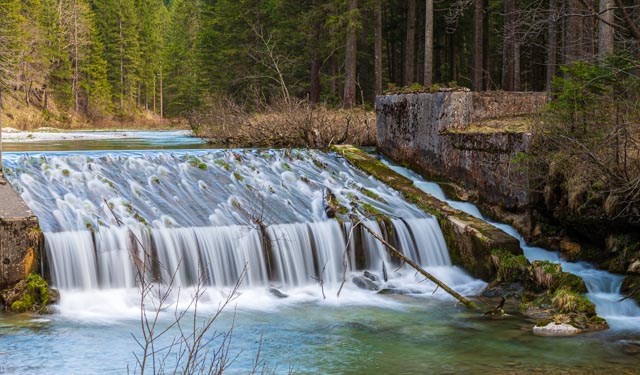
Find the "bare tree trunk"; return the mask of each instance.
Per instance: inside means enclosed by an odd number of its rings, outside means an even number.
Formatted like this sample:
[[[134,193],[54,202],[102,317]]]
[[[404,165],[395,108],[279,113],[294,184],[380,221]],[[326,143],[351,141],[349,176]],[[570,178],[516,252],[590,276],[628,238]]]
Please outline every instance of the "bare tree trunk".
[[[154,72],[153,83],[153,111],[154,115],[157,114],[156,109],[156,79],[157,73]]]
[[[513,78],[514,76],[514,47],[516,36],[514,18],[515,9],[513,1],[504,1],[504,17],[503,36],[502,73],[501,88],[505,91],[514,91],[514,86]]]
[[[546,91],[550,94],[552,87],[552,80],[555,73],[557,44],[556,40],[557,30],[557,5],[556,0],[550,0],[549,5],[548,32],[548,36],[546,76]]]
[[[472,76],[472,89],[475,91],[482,91],[482,66],[483,58],[482,54],[483,48],[482,44],[483,40],[483,0],[475,0],[473,22],[473,47],[472,51],[473,53]]]
[[[407,21],[405,51],[405,71],[404,84],[408,86],[415,82],[415,52],[416,8],[416,0],[408,0]]]
[[[521,82],[521,68],[520,43],[517,38],[514,43],[513,54],[513,91],[522,91]]]
[[[424,269],[407,257],[400,251],[393,246],[377,233],[360,221],[356,221],[377,240],[382,243],[392,256],[400,259],[403,263],[407,264],[425,277],[430,280],[460,302],[470,309],[474,309],[478,307],[474,303],[458,293],[447,285],[426,271]]]
[[[566,0],[567,5],[565,10],[568,14],[566,22],[565,33],[565,64],[569,64],[581,60],[583,57],[584,47],[583,49],[584,36],[583,7],[579,0]]]
[[[448,34],[448,46],[449,58],[448,56],[449,62],[449,75],[451,81],[457,81],[457,74],[456,55],[456,51],[455,38],[454,34]]]
[[[520,31],[520,4],[519,0],[513,0],[514,6],[513,24],[514,28],[513,33],[514,37],[513,50],[513,59],[514,63],[513,76],[513,91],[522,91],[521,82],[521,57],[520,50],[521,52]]]
[[[160,66],[160,78],[159,82],[160,86],[160,117],[163,118],[164,118],[163,104],[163,74],[162,63]]]
[[[357,38],[356,29],[354,26],[355,20],[351,19],[355,14],[358,8],[358,0],[349,0],[349,24],[347,34],[345,65],[345,83],[343,101],[343,108],[351,108],[355,105],[356,93],[356,73],[357,51]]]
[[[375,82],[374,87],[375,95],[382,95],[382,0],[377,0],[374,5],[374,77]]]
[[[425,0],[425,38],[424,71],[424,86],[428,88],[432,86],[433,82],[433,39],[434,35],[433,28],[433,0]]]
[[[119,24],[120,48],[120,86],[121,84],[120,91],[120,111],[122,115],[124,108],[124,57],[123,34],[123,29],[122,20],[120,17]]]
[[[74,65],[73,82],[72,87],[74,99],[74,110],[77,114],[79,110],[79,69],[78,58],[79,54],[78,39],[78,7],[77,2],[78,1],[74,0],[73,5],[73,11],[74,33],[73,39],[74,47]]]
[[[483,0],[483,65],[483,90],[488,90],[491,88],[489,87],[491,80],[490,68],[489,41],[489,17],[490,13],[489,4],[489,0]]]
[[[310,84],[310,94],[309,98],[311,105],[315,105],[319,102],[321,91],[320,72],[321,64],[318,47],[320,36],[320,23],[319,18],[315,15],[311,32],[312,54]],[[312,9],[315,11],[317,7],[317,0],[312,0]]]
[[[636,25],[640,25],[640,0],[635,0],[634,3],[633,20]],[[636,58],[640,58],[640,39],[636,39],[635,41],[634,39],[633,50],[633,54]]]
[[[605,55],[610,54],[614,52],[614,28],[610,25],[614,23],[614,0],[600,0],[599,8],[599,12],[601,19],[598,23],[598,58],[599,60],[605,57]]]

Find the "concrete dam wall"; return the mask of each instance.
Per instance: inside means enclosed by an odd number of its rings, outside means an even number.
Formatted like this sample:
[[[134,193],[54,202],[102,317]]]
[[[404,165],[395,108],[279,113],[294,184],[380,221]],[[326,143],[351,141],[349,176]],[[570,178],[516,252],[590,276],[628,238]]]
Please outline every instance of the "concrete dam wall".
[[[406,164],[431,178],[449,180],[476,194],[479,200],[512,209],[523,208],[529,201],[528,176],[519,159],[519,153],[527,151],[531,140],[531,134],[521,126],[525,117],[542,109],[546,101],[546,93],[489,92],[481,93],[462,91],[390,95],[376,97],[377,138],[378,147],[392,159]]]

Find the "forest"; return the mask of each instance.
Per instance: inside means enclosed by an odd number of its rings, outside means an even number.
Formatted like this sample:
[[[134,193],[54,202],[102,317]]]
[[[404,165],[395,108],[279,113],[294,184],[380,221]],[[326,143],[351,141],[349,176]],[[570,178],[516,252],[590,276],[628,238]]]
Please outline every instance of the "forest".
[[[0,0],[0,88],[25,104],[36,108],[48,118],[79,118],[89,122],[112,118],[131,122],[145,113],[160,117],[177,118],[207,107],[224,97],[244,106],[281,99],[296,98],[333,107],[349,108],[360,105],[370,109],[376,95],[406,87],[467,87],[473,90],[536,91],[552,90],[552,78],[560,73],[560,67],[579,61],[594,65],[605,56],[615,54],[636,64],[640,48],[640,0],[425,0],[302,0]]]

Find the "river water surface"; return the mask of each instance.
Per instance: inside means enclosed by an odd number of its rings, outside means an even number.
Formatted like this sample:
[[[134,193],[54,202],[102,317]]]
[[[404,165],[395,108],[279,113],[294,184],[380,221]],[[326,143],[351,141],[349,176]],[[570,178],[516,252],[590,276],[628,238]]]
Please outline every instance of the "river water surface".
[[[316,253],[326,256],[327,283],[323,289],[305,273],[281,280],[280,286],[290,297],[281,299],[269,293],[260,271],[216,321],[215,328],[224,333],[234,326],[230,351],[235,359],[227,373],[246,373],[252,369],[258,349],[267,365],[278,373],[333,374],[506,373],[638,373],[640,360],[640,325],[633,315],[613,323],[611,330],[565,338],[538,337],[531,334],[532,322],[519,314],[516,306],[507,305],[508,318],[489,321],[457,304],[455,300],[405,270],[391,270],[391,282],[411,290],[411,295],[387,296],[361,290],[348,282],[337,298],[338,285],[329,275],[339,271],[340,262],[334,264],[330,255],[342,246],[341,241],[322,250],[317,246],[341,236],[323,222],[322,197],[307,181],[323,181],[344,201],[357,194],[364,187],[384,198],[385,204],[371,200],[377,208],[406,219],[396,227],[414,233],[412,225],[428,226],[430,218],[398,200],[396,193],[352,169],[338,156],[300,150],[293,159],[282,151],[207,151],[204,143],[181,132],[96,133],[88,136],[75,134],[43,136],[15,135],[4,143],[9,178],[40,217],[48,239],[60,241],[53,248],[74,255],[88,226],[99,227],[94,236],[116,245],[121,232],[109,223],[99,199],[83,190],[98,191],[132,228],[139,224],[140,215],[151,228],[148,241],[159,255],[173,247],[158,247],[157,243],[173,243],[176,248],[193,237],[199,241],[198,252],[208,252],[198,229],[213,226],[232,228],[242,224],[243,217],[232,214],[233,199],[246,200],[252,190],[273,191],[272,206],[278,207],[271,231],[298,236],[301,217],[309,222],[302,233],[310,232]],[[56,281],[63,293],[55,314],[45,316],[0,314],[0,374],[116,374],[133,373],[137,348],[134,337],[140,337],[140,294],[125,272],[105,279],[104,273],[120,260],[116,254],[97,258]],[[427,268],[466,296],[476,294],[485,286],[439,256],[423,263]],[[226,278],[211,282],[201,299],[200,317],[213,313],[231,287]],[[197,186],[204,202],[189,200],[191,189],[153,190],[153,186],[164,184],[163,170],[182,186]],[[171,322],[172,310],[162,313],[158,324],[163,327]],[[371,259],[370,269],[380,274],[380,257]],[[303,159],[320,159],[325,166],[321,171]],[[181,293],[188,297],[193,291],[186,279]],[[251,236],[251,229],[245,230],[234,247]],[[415,248],[416,257],[436,250]],[[100,241],[89,251],[100,254]],[[208,196],[205,190],[212,187],[219,193]],[[164,340],[165,345],[176,333],[173,329]],[[308,266],[303,259],[288,262]],[[144,174],[129,173],[134,166]],[[183,217],[180,212],[189,210],[194,213]],[[496,301],[479,301],[488,307]],[[283,251],[296,252],[283,244]],[[188,279],[188,268],[180,271]],[[109,181],[97,184],[98,177]],[[202,161],[208,168],[197,168]],[[219,210],[207,211],[214,204]],[[357,199],[369,202],[362,194]]]

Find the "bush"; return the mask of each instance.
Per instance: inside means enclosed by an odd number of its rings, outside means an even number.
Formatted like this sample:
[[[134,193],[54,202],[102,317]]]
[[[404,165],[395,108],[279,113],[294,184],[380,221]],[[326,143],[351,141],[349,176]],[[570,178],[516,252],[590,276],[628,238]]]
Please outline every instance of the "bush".
[[[321,105],[313,106],[307,101],[290,98],[286,100],[279,100],[272,104],[263,104],[257,110],[250,112],[237,103],[227,98],[221,98],[212,101],[208,107],[202,110],[193,111],[186,116],[195,134],[208,139],[210,143],[227,147],[311,147],[315,148],[326,147],[332,144],[348,143],[363,146],[374,146],[376,141],[375,114],[361,109],[345,110],[333,110]]]

